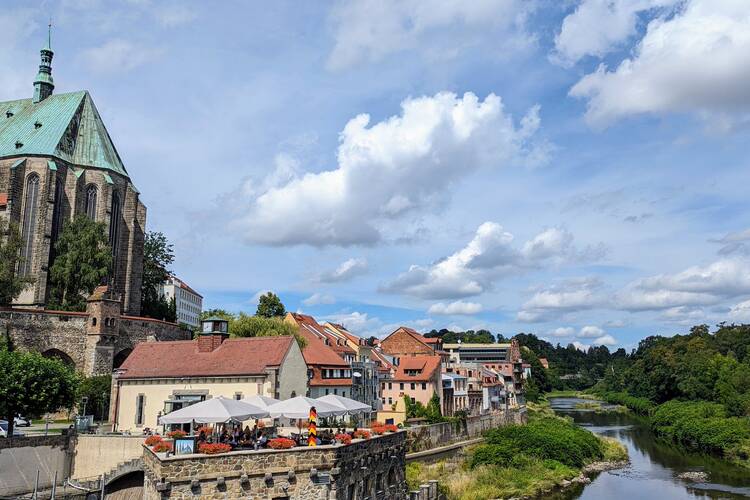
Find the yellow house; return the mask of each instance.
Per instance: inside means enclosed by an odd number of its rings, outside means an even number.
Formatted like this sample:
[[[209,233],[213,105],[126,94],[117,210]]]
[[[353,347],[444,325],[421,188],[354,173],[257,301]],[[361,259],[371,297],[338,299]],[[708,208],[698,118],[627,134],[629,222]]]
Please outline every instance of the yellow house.
[[[146,342],[137,345],[113,378],[111,414],[114,419],[114,430],[141,433],[145,428],[159,429],[157,417],[193,403],[218,396],[239,399],[255,395],[260,395],[283,399],[306,394],[307,368],[299,346],[293,337],[228,338],[225,321],[218,320],[204,323],[204,331],[196,341]]]

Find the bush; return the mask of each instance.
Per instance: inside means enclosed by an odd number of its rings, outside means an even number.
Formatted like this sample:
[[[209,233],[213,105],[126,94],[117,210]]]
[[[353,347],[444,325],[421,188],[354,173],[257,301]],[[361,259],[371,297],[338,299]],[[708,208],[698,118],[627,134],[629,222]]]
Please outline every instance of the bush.
[[[543,460],[551,459],[571,467],[581,467],[589,462],[602,459],[603,453],[601,442],[595,435],[571,423],[559,418],[541,418],[524,425],[513,425],[490,430],[485,435],[485,444],[476,448],[470,459],[470,465],[474,467],[485,464],[504,466],[509,466],[521,455]]]
[[[168,433],[167,431],[166,436],[171,439],[184,437],[188,434],[187,433],[181,430],[174,430],[169,432]]]
[[[147,437],[144,443],[148,446],[153,446],[162,441],[163,440],[161,436],[157,434]]]
[[[624,392],[603,392],[596,394],[609,403],[621,405],[626,407],[635,413],[641,415],[648,415],[653,410],[655,406],[653,402],[646,398],[632,396]]]
[[[211,455],[225,453],[231,451],[231,446],[227,444],[221,443],[204,443],[199,445],[198,451],[201,453]]]
[[[353,433],[353,437],[356,439],[369,439],[371,438],[371,434],[369,431],[360,429],[361,430],[358,430]]]
[[[352,437],[348,434],[336,434],[334,438],[342,444],[345,445],[351,444],[352,440]]]
[[[159,441],[156,445],[152,447],[152,451],[157,452],[155,453],[166,452],[170,452],[173,450],[173,446],[171,442],[163,441]]]
[[[269,447],[273,449],[289,449],[295,446],[295,442],[293,440],[286,438],[273,438],[268,443]]]
[[[651,426],[655,433],[660,436],[681,444],[691,449],[711,453],[716,453],[741,460],[746,460],[748,456],[747,450],[750,449],[750,419],[739,417],[727,417],[725,409],[723,405],[715,403],[687,401],[683,402],[674,400],[658,406],[652,414]]]

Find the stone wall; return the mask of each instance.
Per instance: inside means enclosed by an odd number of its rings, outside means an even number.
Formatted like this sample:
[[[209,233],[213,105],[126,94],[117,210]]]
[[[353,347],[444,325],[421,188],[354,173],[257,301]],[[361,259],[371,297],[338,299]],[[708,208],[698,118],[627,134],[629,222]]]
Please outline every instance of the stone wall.
[[[120,464],[142,458],[144,436],[86,435],[77,435],[72,455],[72,464],[70,477],[75,480],[98,478],[101,474],[116,469]]]
[[[486,415],[467,417],[466,422],[446,422],[428,425],[415,426],[407,428],[407,452],[416,452],[434,448],[457,442],[480,437],[487,430],[510,424],[520,424],[526,422],[526,409],[512,409],[507,412],[502,411]]]
[[[351,500],[369,498],[405,499],[407,495],[405,477],[405,431],[364,440],[359,440],[347,446],[324,446],[283,450],[242,451],[213,456],[201,455],[174,456],[167,458],[144,447],[144,499],[206,499],[217,498],[230,499],[239,498],[262,499],[283,498],[306,499],[332,499]]]
[[[137,343],[149,340],[186,340],[192,338],[192,333],[181,328],[178,324],[145,318],[122,316],[116,311],[103,314],[100,301],[89,302],[89,307],[86,313],[20,309],[0,309],[0,331],[4,332],[8,327],[13,344],[19,349],[37,351],[49,356],[57,357],[70,364],[80,371],[87,375],[111,373],[112,369],[122,361]],[[93,318],[97,318],[96,325],[92,326]]]
[[[37,471],[39,471],[39,487],[43,489],[51,487],[56,473],[58,485],[63,484],[70,471],[70,443],[67,436],[57,435],[55,436],[37,436],[8,439],[0,437],[0,497],[9,497],[33,491],[35,485]]]

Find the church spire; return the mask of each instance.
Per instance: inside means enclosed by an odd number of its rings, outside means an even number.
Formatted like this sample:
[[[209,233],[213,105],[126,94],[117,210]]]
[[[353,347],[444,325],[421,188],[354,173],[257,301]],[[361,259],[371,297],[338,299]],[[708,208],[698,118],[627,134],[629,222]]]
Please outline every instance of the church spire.
[[[48,40],[46,46],[40,50],[41,58],[41,62],[38,73],[34,82],[34,95],[33,102],[37,103],[42,101],[48,97],[53,93],[54,87],[51,65],[53,54],[51,47],[51,29],[52,25],[51,20],[48,26]]]

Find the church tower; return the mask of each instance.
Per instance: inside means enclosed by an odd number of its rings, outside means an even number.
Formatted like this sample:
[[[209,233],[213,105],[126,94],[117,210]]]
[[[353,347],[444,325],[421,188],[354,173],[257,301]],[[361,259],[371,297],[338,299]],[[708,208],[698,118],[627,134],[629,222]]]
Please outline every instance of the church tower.
[[[41,62],[38,73],[34,82],[34,92],[33,103],[38,103],[52,95],[54,88],[51,65],[53,57],[53,52],[51,48],[51,23],[48,27],[48,41],[45,47],[41,49],[40,53],[41,57]]]

